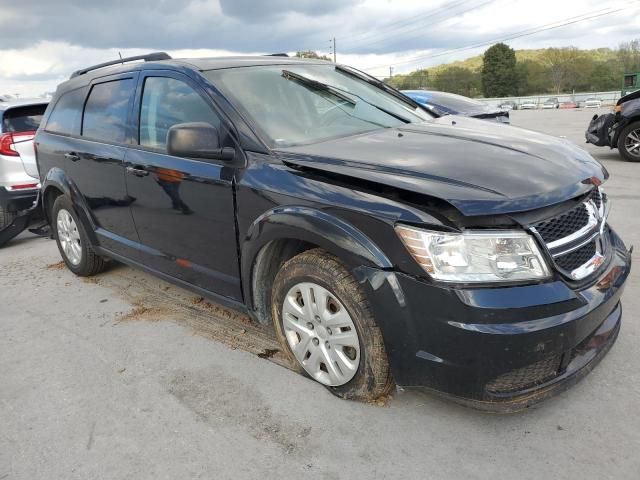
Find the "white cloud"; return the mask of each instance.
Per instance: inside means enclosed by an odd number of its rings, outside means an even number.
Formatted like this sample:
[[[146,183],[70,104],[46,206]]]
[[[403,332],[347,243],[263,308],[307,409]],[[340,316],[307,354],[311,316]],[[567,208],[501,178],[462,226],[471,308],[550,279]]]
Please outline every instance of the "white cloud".
[[[226,0],[144,0],[137,2],[122,0],[103,0],[96,4],[88,0],[58,0],[55,10],[46,0],[25,0],[17,5],[0,8],[0,93],[19,93],[24,96],[54,90],[57,84],[78,68],[116,58],[119,52],[126,56],[157,50],[165,50],[175,57],[214,56],[312,49],[328,55],[329,39],[336,36],[338,46],[338,61],[364,69],[377,76],[387,76],[391,64],[397,74],[479,54],[488,47],[458,51],[454,49],[505,37],[513,33],[584,14],[631,4],[628,0],[619,0],[603,3],[599,0],[564,1],[539,0],[534,3],[526,0],[349,0],[276,0],[261,3],[259,11],[250,12],[251,2]],[[637,14],[638,1],[633,3],[635,9],[508,41],[513,48],[541,48],[570,45],[582,48],[611,47],[640,36],[640,18]],[[72,22],[77,27],[68,32],[63,25],[46,26],[52,14],[63,21],[68,12],[73,12]]]

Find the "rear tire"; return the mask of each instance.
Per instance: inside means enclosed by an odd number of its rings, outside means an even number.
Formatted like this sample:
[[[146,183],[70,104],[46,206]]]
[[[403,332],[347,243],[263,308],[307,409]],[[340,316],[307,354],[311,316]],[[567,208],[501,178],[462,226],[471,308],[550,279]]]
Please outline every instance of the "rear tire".
[[[284,264],[276,276],[272,291],[272,313],[275,331],[282,348],[295,370],[316,380],[340,398],[371,401],[390,393],[394,387],[381,332],[374,319],[365,293],[357,281],[338,258],[320,249],[315,249],[301,253]]]
[[[632,162],[640,162],[640,121],[636,121],[626,126],[621,132],[618,138],[617,146],[620,154],[624,160]]]
[[[60,195],[54,202],[51,213],[51,225],[54,237],[63,260],[68,268],[75,274],[79,276],[93,276],[103,271],[106,266],[105,259],[96,253],[83,225],[79,220],[71,202],[66,196]]]
[[[17,216],[15,212],[11,212],[7,210],[2,206],[0,206],[0,230],[1,230],[7,227],[12,224],[16,217]]]

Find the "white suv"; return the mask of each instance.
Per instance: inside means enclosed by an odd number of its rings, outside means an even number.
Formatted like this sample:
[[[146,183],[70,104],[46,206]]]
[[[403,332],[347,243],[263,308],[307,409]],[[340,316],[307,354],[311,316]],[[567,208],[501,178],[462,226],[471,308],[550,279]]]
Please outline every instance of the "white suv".
[[[10,234],[7,232],[1,233],[13,225],[20,212],[30,209],[37,199],[40,184],[39,183],[33,143],[33,138],[48,103],[48,99],[13,99],[5,101],[0,101],[0,246],[9,239],[2,239]]]

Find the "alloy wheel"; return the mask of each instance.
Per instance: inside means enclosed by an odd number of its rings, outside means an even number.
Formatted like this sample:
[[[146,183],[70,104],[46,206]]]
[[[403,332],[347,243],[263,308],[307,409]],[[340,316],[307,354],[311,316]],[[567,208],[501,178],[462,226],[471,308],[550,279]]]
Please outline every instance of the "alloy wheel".
[[[70,213],[66,209],[62,209],[58,212],[56,221],[58,238],[65,256],[69,262],[75,266],[80,264],[82,257],[82,248],[80,236],[76,223]]]
[[[625,148],[628,153],[633,156],[638,157],[640,156],[640,129],[630,131],[625,139]]]
[[[349,313],[340,301],[326,288],[311,282],[303,282],[295,285],[290,289],[285,297],[282,310],[282,319],[285,336],[293,354],[305,371],[317,381],[328,386],[338,386],[346,384],[357,374],[360,358],[360,343],[354,323]]]

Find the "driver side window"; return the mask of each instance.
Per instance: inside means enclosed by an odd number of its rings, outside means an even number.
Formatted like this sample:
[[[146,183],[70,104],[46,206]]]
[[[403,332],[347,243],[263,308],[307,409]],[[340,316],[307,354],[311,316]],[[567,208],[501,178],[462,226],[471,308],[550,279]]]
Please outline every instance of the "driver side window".
[[[184,82],[170,77],[147,77],[144,83],[140,111],[139,134],[139,145],[159,149],[166,151],[166,143],[168,130],[174,125],[182,123],[195,122],[206,122],[220,130],[220,120],[218,116],[209,105],[194,89]]]

